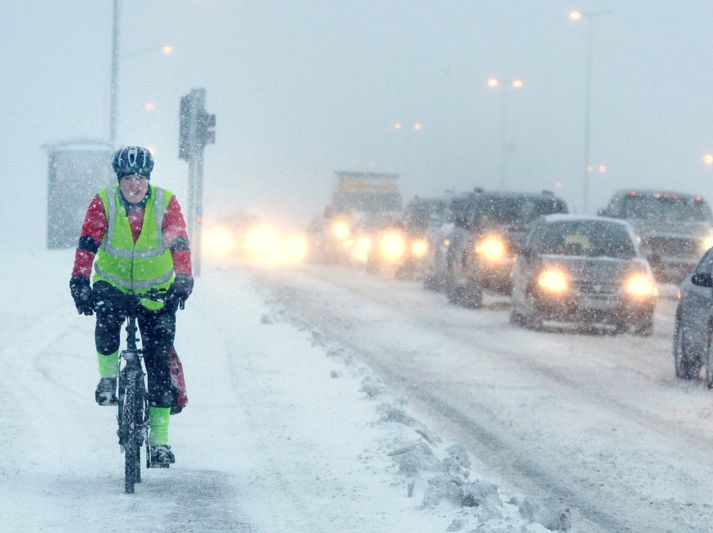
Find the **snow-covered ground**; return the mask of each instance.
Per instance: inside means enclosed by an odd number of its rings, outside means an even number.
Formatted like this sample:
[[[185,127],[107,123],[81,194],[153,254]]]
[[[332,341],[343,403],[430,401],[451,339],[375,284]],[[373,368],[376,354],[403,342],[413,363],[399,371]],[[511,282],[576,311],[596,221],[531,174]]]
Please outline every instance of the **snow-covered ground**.
[[[263,274],[232,266],[206,266],[185,311],[179,313],[177,347],[184,363],[190,403],[183,413],[172,418],[171,440],[178,462],[172,469],[146,472],[134,495],[123,494],[122,460],[116,440],[114,409],[96,407],[92,397],[97,375],[93,343],[94,319],[76,315],[67,287],[74,252],[42,250],[10,245],[3,254],[0,277],[4,282],[0,307],[0,362],[0,529],[4,531],[133,531],[388,532],[487,531],[544,531],[543,523],[551,527],[570,525],[566,504],[535,500],[501,485],[461,443],[426,426],[410,401],[391,390],[355,351],[327,336],[318,324],[302,321],[275,296]]]

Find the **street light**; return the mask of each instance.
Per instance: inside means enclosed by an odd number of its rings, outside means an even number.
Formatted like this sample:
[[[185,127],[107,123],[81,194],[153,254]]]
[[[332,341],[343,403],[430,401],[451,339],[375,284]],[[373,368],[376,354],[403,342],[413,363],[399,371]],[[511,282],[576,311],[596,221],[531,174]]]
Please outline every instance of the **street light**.
[[[503,80],[493,77],[487,80],[488,87],[501,90],[501,145],[500,174],[498,188],[502,190],[505,188],[507,171],[506,166],[506,162],[508,153],[507,127],[508,109],[507,105],[508,93],[510,88],[517,89],[521,89],[524,85],[523,81],[519,79],[509,80]]]
[[[586,78],[585,119],[584,155],[583,176],[583,213],[586,214],[589,209],[589,173],[588,169],[590,164],[590,111],[591,89],[592,38],[592,22],[594,18],[605,15],[610,14],[611,10],[601,10],[590,12],[575,10],[569,13],[569,19],[575,22],[586,21],[587,25]]]

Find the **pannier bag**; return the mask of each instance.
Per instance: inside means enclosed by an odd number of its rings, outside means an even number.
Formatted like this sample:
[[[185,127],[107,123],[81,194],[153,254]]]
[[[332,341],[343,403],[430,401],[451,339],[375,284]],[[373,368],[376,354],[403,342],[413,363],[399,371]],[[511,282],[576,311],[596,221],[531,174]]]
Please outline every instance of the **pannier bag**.
[[[170,357],[170,370],[172,397],[171,414],[178,414],[186,407],[188,400],[182,364],[174,347],[173,346]]]

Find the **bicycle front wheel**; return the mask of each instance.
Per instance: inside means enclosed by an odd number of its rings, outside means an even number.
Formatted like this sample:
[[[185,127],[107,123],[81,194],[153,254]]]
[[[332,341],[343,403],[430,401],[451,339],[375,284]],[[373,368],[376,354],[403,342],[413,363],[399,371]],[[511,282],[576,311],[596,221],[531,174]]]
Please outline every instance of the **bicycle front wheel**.
[[[140,452],[142,437],[141,433],[143,414],[143,398],[136,379],[127,379],[122,405],[121,420],[121,433],[123,437],[123,443],[125,463],[125,492],[129,494],[134,493],[134,484],[141,481],[140,462]]]

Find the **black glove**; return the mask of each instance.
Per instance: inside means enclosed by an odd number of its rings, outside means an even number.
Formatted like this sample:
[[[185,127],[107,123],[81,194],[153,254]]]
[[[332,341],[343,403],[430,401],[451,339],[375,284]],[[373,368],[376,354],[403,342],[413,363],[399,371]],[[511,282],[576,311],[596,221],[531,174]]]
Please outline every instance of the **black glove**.
[[[169,289],[167,294],[169,302],[172,302],[176,307],[180,306],[181,310],[185,307],[185,303],[193,291],[194,280],[191,276],[181,274],[176,276],[172,285]]]
[[[70,290],[76,307],[79,314],[87,315],[88,316],[93,315],[94,295],[88,278],[84,276],[76,275],[71,277],[69,285],[70,285]]]

